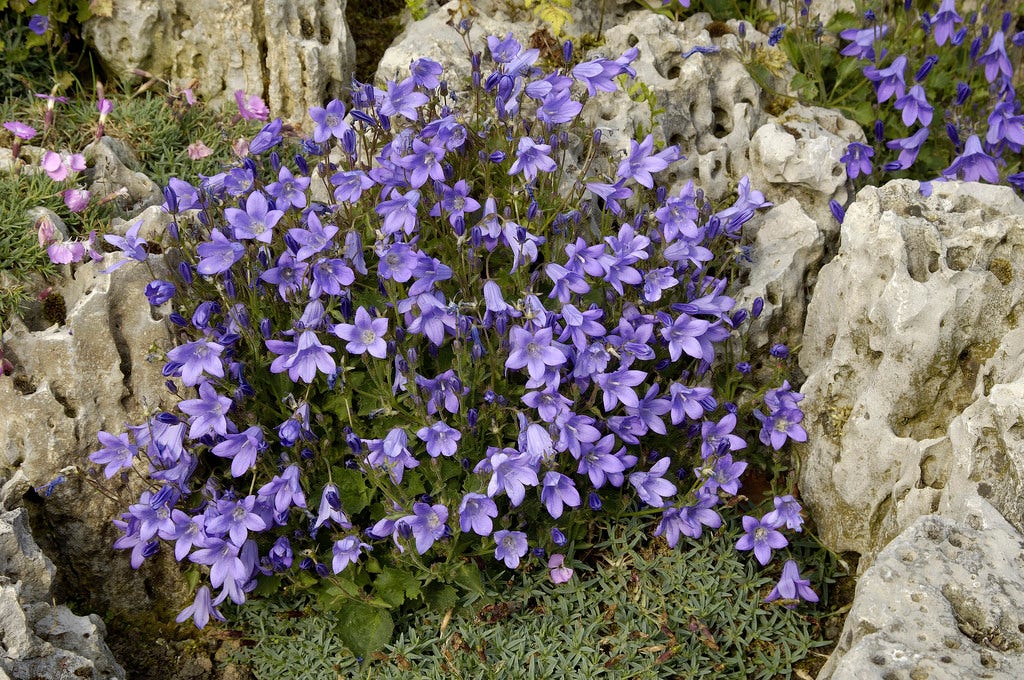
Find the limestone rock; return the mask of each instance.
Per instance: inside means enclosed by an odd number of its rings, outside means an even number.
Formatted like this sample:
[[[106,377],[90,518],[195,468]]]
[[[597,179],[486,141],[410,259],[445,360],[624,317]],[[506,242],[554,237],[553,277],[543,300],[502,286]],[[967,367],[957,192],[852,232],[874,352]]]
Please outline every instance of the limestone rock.
[[[130,568],[127,557],[111,547],[118,533],[110,522],[127,508],[127,503],[110,500],[87,481],[83,472],[90,466],[86,456],[98,448],[97,431],[122,432],[127,424],[142,422],[146,413],[167,408],[172,401],[163,384],[161,353],[174,346],[166,321],[155,319],[143,292],[151,274],[146,266],[132,262],[107,275],[99,271],[122,255],[110,254],[103,263],[89,263],[75,269],[74,277],[54,291],[63,297],[67,311],[65,322],[48,326],[37,318],[15,319],[3,337],[5,355],[14,365],[14,373],[0,378],[0,471],[10,478],[6,507],[23,505],[49,530],[35,538],[60,568],[56,590],[60,595],[77,586],[68,578],[84,579],[96,609],[147,609],[153,604],[147,591],[175,597],[175,572],[154,567],[137,576]],[[147,582],[149,578],[164,579],[158,586]],[[159,275],[160,257],[151,258]]]
[[[106,136],[84,147],[83,154],[92,168],[93,178],[89,189],[96,200],[114,201],[123,211],[130,212],[160,203],[164,200],[159,186],[143,173],[132,170],[137,164],[134,154],[128,146],[119,140]]]
[[[1021,337],[1011,331],[1019,325],[1024,301],[1021,253],[1024,248],[1024,205],[1009,188],[969,183],[935,183],[931,198],[921,197],[916,181],[894,181],[881,188],[865,187],[846,213],[838,255],[821,269],[808,309],[799,364],[808,377],[802,388],[809,439],[803,453],[800,487],[826,545],[835,550],[862,553],[862,569],[879,549],[921,515],[936,512],[965,494],[982,493],[1019,529],[1024,528],[1020,499],[1024,486],[1024,447],[1020,447],[1018,395],[1023,395]]]
[[[141,69],[187,87],[194,81],[202,94],[216,104],[233,104],[236,89],[264,97],[273,115],[294,120],[305,120],[309,106],[318,106],[342,93],[349,86],[355,57],[355,45],[345,19],[346,0],[267,0],[257,4],[242,0],[196,0],[185,4],[171,0],[113,0],[111,17],[95,16],[85,22],[84,33],[110,71],[120,76],[128,76],[132,69]]]
[[[987,502],[976,497],[965,500],[949,518],[930,514],[917,519],[881,552],[873,565],[859,579],[853,603],[836,649],[817,680],[881,680],[885,678],[928,678],[932,680],[960,680],[964,678],[988,678],[994,680],[1018,680],[1024,665],[1024,537]]]
[[[763,312],[757,320],[751,320],[746,341],[749,349],[765,348],[779,341],[792,346],[799,346],[802,336],[807,300],[814,286],[818,268],[823,257],[825,241],[822,230],[815,221],[808,217],[796,199],[790,199],[781,205],[775,206],[767,211],[757,227],[751,252],[752,266],[747,285],[737,297],[738,307],[748,309],[758,296],[764,300]]]
[[[20,509],[0,514],[0,658],[0,676],[23,680],[42,678],[78,677],[99,680],[123,679],[125,674],[104,642],[105,626],[97,616],[77,616],[64,606],[51,604],[50,586],[55,566],[42,553],[28,531],[27,511]]]

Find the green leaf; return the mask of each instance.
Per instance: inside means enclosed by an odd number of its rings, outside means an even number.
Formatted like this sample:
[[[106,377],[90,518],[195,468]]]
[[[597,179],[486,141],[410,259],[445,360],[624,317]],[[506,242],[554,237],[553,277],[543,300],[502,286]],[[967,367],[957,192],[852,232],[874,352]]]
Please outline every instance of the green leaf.
[[[339,611],[336,626],[337,633],[348,648],[357,655],[366,658],[373,652],[379,650],[389,643],[394,629],[394,624],[390,613],[385,609],[373,607],[364,603],[352,602]]]
[[[280,589],[281,582],[282,580],[280,576],[275,575],[271,576],[262,576],[258,579],[256,588],[253,591],[256,596],[271,596],[277,594]]]
[[[317,604],[324,610],[335,611],[343,609],[362,596],[361,590],[354,582],[336,575],[330,582],[324,582],[323,586],[317,590]]]
[[[458,567],[455,577],[455,582],[466,590],[477,595],[483,596],[485,592],[481,575],[479,568],[474,563],[466,562]]]
[[[455,607],[458,602],[458,598],[457,591],[452,586],[438,583],[428,585],[424,593],[424,599],[428,607],[435,612],[445,612]]]
[[[369,503],[369,490],[363,473],[357,470],[340,467],[333,467],[332,472],[333,481],[337,485],[339,498],[343,511],[350,515],[355,514],[366,508]]]
[[[413,574],[394,568],[386,567],[374,582],[375,592],[382,600],[393,606],[398,606],[407,600],[415,599],[420,593],[420,586],[419,581]]]

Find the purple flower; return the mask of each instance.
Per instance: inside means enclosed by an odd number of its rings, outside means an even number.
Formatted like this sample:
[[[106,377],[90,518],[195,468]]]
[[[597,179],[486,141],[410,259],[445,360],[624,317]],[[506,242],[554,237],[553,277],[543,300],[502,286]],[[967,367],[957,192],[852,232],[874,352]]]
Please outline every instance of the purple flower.
[[[415,137],[412,142],[412,153],[399,159],[399,165],[409,171],[409,183],[414,189],[418,189],[430,179],[440,182],[446,180],[443,164],[445,149],[443,141],[435,137],[427,142]]]
[[[554,90],[544,97],[537,111],[537,118],[549,125],[555,125],[572,121],[581,112],[583,104],[573,99],[570,90]],[[529,92],[529,85],[527,91]]]
[[[1013,103],[1006,101],[996,103],[988,120],[989,127],[986,137],[986,142],[992,146],[1004,142],[1014,151],[1019,152],[1024,143],[1024,115],[1016,115]]]
[[[414,78],[408,78],[400,82],[388,81],[387,90],[383,97],[380,107],[380,112],[386,116],[401,115],[412,121],[418,121],[418,113],[417,108],[428,102],[428,97],[422,93],[415,90],[416,84]]]
[[[670,463],[670,459],[666,456],[657,461],[648,472],[634,472],[629,475],[629,482],[636,490],[641,500],[651,507],[662,507],[665,503],[664,498],[676,493],[677,489],[674,484],[663,478]]]
[[[634,388],[642,383],[647,377],[647,373],[638,370],[620,369],[610,373],[599,373],[593,377],[595,382],[602,391],[604,411],[609,413],[620,401],[624,406],[635,408],[639,406],[639,399]]]
[[[246,120],[254,120],[265,121],[269,116],[269,110],[261,97],[255,94],[247,96],[244,90],[236,90],[234,94],[240,117]]]
[[[874,156],[874,148],[858,142],[851,142],[848,146],[846,152],[840,159],[846,166],[848,177],[853,180],[861,174],[868,176],[872,173],[872,168],[870,159]]]
[[[287,210],[289,206],[299,209],[305,208],[307,203],[305,192],[310,184],[310,177],[296,176],[286,167],[282,166],[279,171],[277,181],[267,185],[266,190],[269,195],[277,199],[277,205]]]
[[[784,564],[780,580],[765,599],[766,603],[779,599],[792,600],[784,606],[790,609],[796,608],[796,601],[801,599],[808,602],[818,602],[819,598],[810,587],[810,581],[806,579],[801,579],[796,562],[788,559]]]
[[[706,459],[714,455],[718,455],[722,452],[739,450],[746,447],[746,440],[732,433],[736,425],[737,419],[735,414],[730,413],[726,415],[717,423],[707,420],[702,423],[701,430],[702,441],[701,450],[702,458]]]
[[[964,181],[978,181],[982,179],[993,184],[999,184],[999,177],[998,170],[992,157],[983,151],[980,141],[976,135],[971,135],[966,142],[964,152],[955,158],[951,166],[942,171],[943,176],[951,179],[961,176]]]
[[[502,491],[507,494],[513,507],[521,504],[525,497],[525,486],[538,486],[537,468],[538,462],[532,456],[521,454],[512,449],[503,449],[489,456],[488,460],[480,463],[488,463],[492,473],[487,489],[487,495],[492,498]]]
[[[48,16],[34,14],[30,19],[28,25],[29,29],[36,34],[42,36],[48,31],[50,24]]]
[[[424,58],[419,58],[412,62],[410,66],[410,70],[411,76],[416,85],[428,89],[433,89],[439,86],[438,76],[442,75],[443,69],[440,63]]]
[[[249,144],[249,152],[254,155],[259,155],[278,145],[284,140],[280,134],[282,127],[282,120],[278,118],[263,127],[253,138]]]
[[[211,617],[220,621],[225,621],[224,616],[211,604],[211,594],[209,588],[205,585],[198,587],[194,602],[179,613],[176,618],[177,622],[182,623],[188,619],[192,618],[197,628],[202,629],[206,626]]]
[[[127,263],[129,259],[141,262],[145,262],[148,256],[145,249],[146,241],[137,236],[142,225],[142,220],[138,220],[129,228],[124,237],[116,235],[108,235],[104,236],[104,240],[118,248],[126,255],[128,259],[120,260],[101,272],[103,273],[110,273]]]
[[[285,251],[280,255],[275,266],[263,272],[259,278],[264,281],[278,286],[278,292],[281,299],[287,301],[289,295],[299,291],[303,283],[303,277],[308,266],[305,262],[299,260],[289,251]]]
[[[271,481],[261,487],[258,492],[258,497],[268,503],[273,498],[273,507],[276,513],[283,513],[293,506],[300,508],[306,508],[306,499],[299,480],[300,471],[297,465],[291,464],[281,474],[273,477]]]
[[[550,515],[556,519],[562,515],[564,506],[577,507],[581,504],[580,496],[571,479],[555,471],[548,471],[543,480],[541,491],[541,500],[545,505]]]
[[[310,107],[309,112],[310,117],[315,124],[313,140],[318,143],[322,143],[333,137],[340,140],[351,127],[345,121],[346,107],[341,101],[334,99],[325,108],[317,107]]]
[[[493,530],[493,524],[492,519],[497,517],[498,511],[496,504],[492,499],[485,495],[474,493],[466,493],[459,506],[460,529],[465,533],[471,531],[481,536],[489,536]]]
[[[213,447],[212,453],[218,456],[232,459],[231,473],[233,477],[239,477],[247,473],[255,464],[259,452],[266,448],[261,426],[255,425],[248,428],[242,433],[226,435],[224,440]]]
[[[447,528],[445,524],[448,518],[448,510],[441,504],[430,505],[426,503],[418,502],[413,505],[413,514],[401,518],[410,529],[414,538],[418,554],[423,555],[438,540],[445,535]]]
[[[32,127],[19,121],[8,121],[3,124],[3,127],[13,134],[17,139],[26,140],[30,140],[36,135],[37,131]]]
[[[886,170],[890,171],[909,168],[915,161],[920,150],[924,143],[928,138],[930,133],[930,129],[926,127],[922,127],[911,136],[897,139],[887,142],[886,146],[891,149],[900,149],[900,153],[897,162],[886,164]]]
[[[536,177],[538,171],[551,172],[556,170],[557,166],[554,160],[550,158],[551,146],[547,144],[539,144],[529,137],[521,137],[517,145],[516,159],[508,171],[508,175],[515,175],[522,172],[527,182],[532,182]]]
[[[614,486],[621,486],[622,474],[627,468],[625,461],[618,456],[610,453],[615,443],[615,435],[609,434],[600,438],[596,443],[584,442],[581,451],[577,473],[582,474],[587,474],[595,488],[601,488],[607,482],[611,481]],[[595,437],[599,435],[595,428]],[[624,446],[619,453],[625,451]],[[615,484],[616,478],[620,483]]]
[[[458,446],[458,442],[462,436],[460,432],[440,420],[427,427],[420,428],[417,432],[417,436],[426,443],[427,452],[432,457],[445,456],[450,457],[454,455]]]
[[[247,582],[252,572],[239,557],[240,548],[231,542],[217,537],[210,537],[205,546],[189,555],[190,562],[210,566],[210,580],[212,587],[220,587],[229,578],[235,582]]]
[[[904,95],[898,98],[894,105],[894,109],[902,111],[902,122],[909,127],[919,120],[922,126],[928,126],[932,120],[933,114],[933,108],[928,102],[922,85],[916,84]]]
[[[376,206],[375,211],[384,218],[383,230],[385,234],[392,235],[404,230],[405,234],[412,234],[418,224],[417,207],[421,195],[418,190],[412,189],[405,194],[400,193],[397,189],[392,189],[389,199],[382,201]]]
[[[115,527],[123,531],[124,535],[118,538],[112,546],[116,549],[131,549],[130,563],[133,569],[137,569],[141,566],[145,559],[159,552],[159,541],[147,541],[140,538],[139,531],[140,521],[128,514],[121,515],[127,520],[113,520]]]
[[[225,347],[221,344],[202,339],[181,345],[170,350],[167,354],[168,360],[181,365],[181,375],[183,384],[187,386],[195,386],[206,379],[201,374],[205,373],[212,376],[221,378],[225,376],[223,365],[220,357]]]
[[[873,66],[865,67],[863,71],[865,76],[877,85],[877,101],[881,103],[886,101],[893,96],[902,97],[905,92],[904,72],[908,61],[906,55],[898,55],[889,67],[880,69]]]
[[[454,227],[460,219],[464,221],[466,213],[473,213],[480,209],[480,203],[470,196],[467,182],[463,179],[456,182],[453,187],[441,184],[441,199],[432,209],[430,213],[433,217],[440,216],[442,210],[447,213],[450,224]]]
[[[354,536],[348,536],[335,542],[332,549],[333,556],[332,567],[333,574],[337,574],[344,570],[348,565],[357,562],[360,555],[363,551],[371,547],[367,544],[360,541]]]
[[[386,358],[387,350],[387,345],[383,337],[387,332],[388,326],[388,321],[385,317],[371,318],[369,312],[361,306],[356,310],[355,319],[355,324],[342,323],[335,325],[331,332],[338,337],[349,342],[345,347],[349,353],[356,354],[368,353],[375,358],[382,359]]]
[[[955,4],[955,0],[942,0],[938,10],[932,20],[931,26],[934,32],[935,43],[939,46],[944,45],[946,41],[950,39],[955,29],[955,24],[962,22],[962,18],[956,11]]]
[[[624,186],[625,180],[619,180],[615,184],[611,184],[595,182],[590,182],[586,184],[587,189],[599,197],[604,200],[605,207],[614,214],[618,215],[622,213],[622,209],[618,201],[630,198],[633,194],[633,190]]]
[[[657,153],[653,153],[653,135],[649,134],[642,142],[638,143],[634,140],[630,140],[630,153],[619,164],[616,177],[622,179],[633,179],[639,184],[648,188],[653,188],[653,180],[652,173],[659,172],[666,169],[673,162],[681,158],[678,147],[670,146]]]
[[[565,364],[566,358],[562,351],[553,346],[552,330],[548,328],[542,328],[533,333],[522,327],[516,326],[510,330],[510,341],[511,347],[509,355],[505,363],[505,368],[514,369],[527,368],[530,378],[534,380],[541,380],[549,367],[557,367]]]
[[[354,203],[358,201],[362,192],[374,186],[374,181],[364,172],[360,170],[353,170],[339,172],[331,176],[330,181],[336,187],[333,193],[334,199],[340,202]]]
[[[791,495],[777,496],[773,499],[775,509],[764,516],[763,522],[778,528],[784,525],[790,529],[799,532],[802,530],[803,519],[801,515],[802,508],[799,502]]]
[[[335,360],[329,355],[335,351],[333,347],[321,343],[313,330],[305,330],[299,336],[296,342],[273,340],[264,341],[268,350],[278,355],[272,363],[270,369],[272,373],[281,373],[288,370],[289,378],[294,382],[302,381],[308,384],[313,382],[318,371],[327,375],[332,375],[336,368]]]
[[[256,496],[250,495],[238,501],[226,500],[219,500],[216,505],[217,514],[206,522],[206,532],[211,535],[221,535],[228,534],[230,541],[236,546],[241,547],[245,542],[249,531],[262,531],[267,528],[266,521],[257,513],[255,505],[257,500]]]
[[[328,483],[323,488],[317,517],[312,526],[312,530],[315,531],[326,524],[330,521],[335,523],[340,529],[351,529],[351,524],[345,514],[342,510],[337,486],[332,483]]]
[[[97,464],[106,464],[105,475],[108,480],[121,470],[131,468],[134,458],[138,452],[138,447],[130,442],[126,433],[115,436],[101,430],[98,434],[98,438],[103,447],[99,450],[90,454],[88,459]]]
[[[988,49],[977,58],[977,62],[984,66],[986,79],[990,84],[996,79],[997,75],[1002,74],[1008,79],[1013,77],[1013,67],[1006,51],[1004,31],[1000,30],[994,33]]]
[[[245,248],[242,244],[228,240],[220,230],[214,229],[211,233],[212,241],[201,243],[197,246],[197,252],[201,259],[197,266],[197,271],[204,276],[211,276],[228,271],[232,265],[242,259],[245,254]]]
[[[744,529],[747,533],[739,539],[736,545],[736,550],[753,550],[755,557],[762,566],[766,565],[771,559],[772,550],[778,550],[788,545],[787,539],[770,524],[750,516],[743,516],[742,521]]]
[[[707,332],[711,324],[705,320],[696,318],[682,312],[670,325],[661,329],[661,334],[669,344],[670,357],[673,362],[678,361],[683,353],[698,359],[703,358],[704,350],[698,338]]]
[[[746,461],[733,461],[731,454],[726,453],[715,460],[714,466],[704,485],[705,492],[714,493],[720,489],[730,495],[735,495],[739,492],[740,483],[739,478],[748,466]],[[698,474],[705,471],[697,470]]]
[[[254,239],[263,243],[271,244],[273,237],[273,228],[285,213],[279,210],[270,210],[266,197],[260,191],[254,191],[247,197],[245,210],[234,208],[225,208],[225,217],[228,224],[232,226],[234,238],[239,239]]]
[[[888,33],[888,25],[875,25],[864,29],[847,29],[840,32],[840,37],[851,42],[842,49],[840,53],[845,56],[849,56],[868,61],[875,62],[875,55],[874,44]],[[886,52],[882,51],[880,58],[884,56]]]
[[[493,536],[496,544],[495,553],[495,559],[503,561],[510,570],[518,567],[521,559],[528,552],[528,543],[526,534],[520,531],[498,530]]]
[[[614,92],[616,87],[613,79],[626,72],[635,77],[635,72],[626,64],[619,61],[605,58],[600,58],[581,63],[573,68],[572,75],[576,80],[585,84],[590,97],[596,96],[597,91]]]

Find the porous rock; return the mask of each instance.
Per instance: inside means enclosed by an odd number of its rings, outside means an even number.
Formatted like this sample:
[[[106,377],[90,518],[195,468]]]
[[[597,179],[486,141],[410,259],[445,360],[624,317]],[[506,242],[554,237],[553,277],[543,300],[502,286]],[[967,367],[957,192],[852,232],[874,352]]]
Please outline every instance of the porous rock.
[[[745,342],[749,349],[763,349],[779,341],[791,346],[800,346],[808,297],[813,289],[825,247],[824,230],[806,214],[797,199],[790,199],[783,204],[770,208],[757,225],[750,253],[752,264],[748,277],[748,283],[737,297],[738,308],[750,309],[755,298],[760,298],[765,302],[760,318],[750,320]]]
[[[94,199],[113,202],[126,212],[132,212],[162,202],[163,196],[159,186],[143,173],[130,169],[139,165],[133,151],[123,142],[107,135],[84,147],[83,154],[92,169],[92,182],[89,187]]]
[[[77,616],[64,605],[53,605],[50,587],[55,569],[53,564],[41,551],[29,532],[26,509],[0,512],[0,636],[0,678],[19,680],[71,677],[105,680],[124,679],[125,672],[116,661],[104,641],[105,626],[98,616]]]
[[[236,89],[263,96],[273,115],[299,121],[306,118],[309,106],[321,106],[328,99],[339,97],[350,84],[355,57],[355,45],[345,18],[346,0],[265,0],[256,4],[245,0],[196,0],[186,3],[169,0],[113,0],[110,16],[94,16],[83,24],[85,35],[111,73],[124,77],[137,68],[185,87],[193,85],[214,104],[233,104]]]
[[[1008,188],[969,183],[934,183],[931,197],[921,196],[918,183],[899,179],[880,188],[865,187],[846,213],[838,255],[821,269],[808,309],[799,364],[808,377],[802,388],[809,439],[801,455],[800,487],[823,540],[832,550],[860,552],[862,570],[885,544],[920,516],[940,511],[965,495],[984,495],[1018,530],[1023,529],[1024,452],[1019,431],[1024,391],[1024,344],[1016,329],[1024,308],[1024,203]]]
[[[987,502],[975,496],[963,498],[950,516],[926,515],[918,518],[879,553],[873,565],[860,576],[853,603],[836,648],[817,680],[881,680],[885,678],[927,678],[931,680],[961,680],[965,678],[987,678],[993,680],[1018,680],[1024,668],[1024,543],[1024,537]]]
[[[118,502],[101,493],[88,475],[88,454],[98,448],[97,431],[123,432],[127,424],[143,422],[145,415],[167,408],[171,404],[161,372],[161,354],[174,346],[165,320],[155,319],[142,290],[151,277],[149,268],[133,261],[107,275],[99,271],[124,255],[109,254],[104,262],[81,265],[70,279],[50,294],[63,296],[67,318],[51,325],[37,318],[15,319],[2,338],[6,357],[15,365],[12,375],[0,377],[0,467],[7,478],[5,507],[23,506],[30,510],[36,524],[47,529],[35,537],[62,571],[54,590],[64,596],[79,583],[89,583],[86,593],[95,610],[145,611],[154,605],[149,592],[172,598],[180,594],[181,580],[175,570],[155,565],[136,575],[129,566],[127,554],[112,549],[118,533],[111,523],[133,500],[134,489],[125,489],[117,478],[107,483],[107,493],[125,495]],[[155,256],[149,259],[159,276],[162,258]]]

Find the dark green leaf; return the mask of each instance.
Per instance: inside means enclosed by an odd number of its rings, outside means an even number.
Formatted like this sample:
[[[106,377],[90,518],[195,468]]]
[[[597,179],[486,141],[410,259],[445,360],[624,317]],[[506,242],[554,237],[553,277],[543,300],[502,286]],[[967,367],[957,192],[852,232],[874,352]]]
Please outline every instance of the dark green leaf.
[[[375,594],[391,606],[398,606],[407,600],[415,599],[420,593],[420,587],[419,580],[412,574],[395,568],[385,567],[374,581]]]
[[[338,635],[349,649],[359,656],[366,658],[373,652],[379,650],[391,641],[394,625],[391,615],[386,609],[378,608],[359,602],[352,602],[339,610],[336,628]]]

